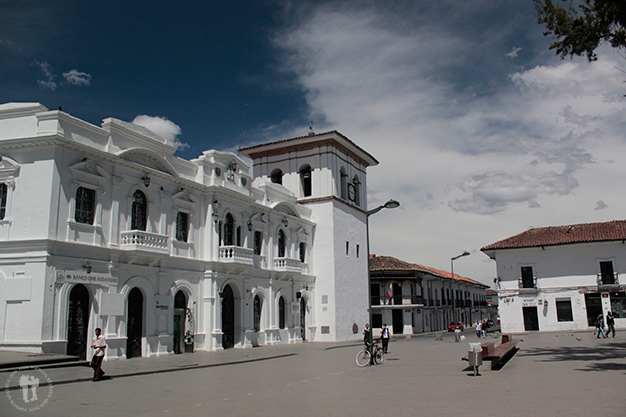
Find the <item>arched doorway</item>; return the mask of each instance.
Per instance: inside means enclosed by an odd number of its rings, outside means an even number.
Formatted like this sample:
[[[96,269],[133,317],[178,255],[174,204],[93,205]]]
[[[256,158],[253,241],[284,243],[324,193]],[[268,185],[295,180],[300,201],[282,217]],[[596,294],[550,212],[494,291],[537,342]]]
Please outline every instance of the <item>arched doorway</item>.
[[[70,293],[68,311],[68,332],[67,355],[72,355],[79,356],[82,360],[86,360],[86,352],[88,335],[89,307],[89,292],[85,286],[81,284],[76,284]]]
[[[262,305],[262,301],[261,299],[257,294],[254,299],[254,303],[253,307],[254,311],[254,331],[256,332],[260,332],[261,330],[261,323]]]
[[[175,295],[174,316],[174,353],[179,354],[185,352],[184,344],[185,324],[187,303],[187,299],[183,291],[179,290]]]
[[[300,301],[300,315],[301,333],[301,337],[303,341],[306,341],[306,311],[307,305],[306,300],[303,296]]]
[[[127,338],[127,344],[126,355],[127,359],[134,357],[142,357],[142,339],[143,317],[143,293],[136,287],[130,291],[128,298]]]
[[[235,326],[235,307],[233,290],[230,285],[226,285],[222,293],[222,326],[223,336],[222,347],[225,349],[230,348],[234,346]]]

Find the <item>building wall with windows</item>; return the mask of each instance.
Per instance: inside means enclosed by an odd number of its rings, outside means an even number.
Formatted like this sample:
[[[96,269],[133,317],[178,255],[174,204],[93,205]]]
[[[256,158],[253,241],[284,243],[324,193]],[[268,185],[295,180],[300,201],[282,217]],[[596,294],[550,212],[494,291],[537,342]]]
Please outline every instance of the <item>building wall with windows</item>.
[[[101,327],[108,342],[107,359],[161,355],[191,351],[323,340],[344,340],[361,337],[352,330],[367,312],[367,295],[354,302],[350,300],[361,295],[351,287],[367,283],[366,255],[332,262],[339,239],[355,241],[365,248],[365,190],[361,184],[360,200],[342,199],[337,190],[339,168],[333,159],[348,160],[351,172],[358,169],[364,185],[366,167],[377,163],[375,159],[336,131],[267,145],[281,160],[262,160],[254,147],[245,152],[253,162],[234,153],[209,150],[191,161],[176,157],[174,144],[144,128],[109,117],[98,127],[60,111],[49,111],[39,103],[10,103],[0,105],[0,330],[0,349],[63,353],[88,357],[95,327]],[[267,169],[282,169],[285,183],[274,182]],[[301,147],[304,154],[292,154],[292,146]],[[345,280],[336,276],[349,270]]]
[[[624,312],[626,305],[625,292],[626,286],[620,283],[620,276],[626,269],[624,262],[626,230],[626,222],[622,221],[539,228],[530,230],[480,249],[497,262],[498,301],[503,332],[574,330],[585,330],[594,325],[597,317],[612,311],[615,317],[616,327],[626,327]]]
[[[496,309],[488,305],[485,298],[486,285],[465,277],[432,268],[426,266],[405,262],[389,256],[372,256],[370,260],[371,286],[372,326],[375,331],[384,324],[391,328],[392,334],[411,334],[447,330],[450,323],[456,321],[463,323],[466,328],[478,320],[496,319]]]

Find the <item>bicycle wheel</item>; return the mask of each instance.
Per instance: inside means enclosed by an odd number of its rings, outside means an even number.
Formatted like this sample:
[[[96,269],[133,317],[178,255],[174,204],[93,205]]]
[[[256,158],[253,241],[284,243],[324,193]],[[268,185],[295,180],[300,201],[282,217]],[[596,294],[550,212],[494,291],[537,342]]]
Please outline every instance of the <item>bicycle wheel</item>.
[[[374,357],[374,363],[377,364],[382,364],[384,360],[384,356],[383,349],[379,347],[379,348],[376,349]]]
[[[365,349],[363,349],[357,354],[356,359],[356,364],[360,367],[364,367],[368,365],[370,363],[371,355],[369,351]]]

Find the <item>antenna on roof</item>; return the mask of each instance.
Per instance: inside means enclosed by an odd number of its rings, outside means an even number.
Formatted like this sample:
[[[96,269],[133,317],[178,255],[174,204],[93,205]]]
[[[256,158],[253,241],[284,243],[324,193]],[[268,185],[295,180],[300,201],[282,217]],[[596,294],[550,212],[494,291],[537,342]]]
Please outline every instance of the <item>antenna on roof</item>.
[[[243,121],[242,126],[241,134],[240,136],[240,140],[239,144],[238,151],[242,148],[241,147],[243,136],[244,131],[245,123],[247,112],[248,104],[246,104],[245,108]]]
[[[313,129],[313,124],[314,124],[312,120],[310,120],[309,128],[309,132],[308,135],[311,136],[315,135],[315,133]]]

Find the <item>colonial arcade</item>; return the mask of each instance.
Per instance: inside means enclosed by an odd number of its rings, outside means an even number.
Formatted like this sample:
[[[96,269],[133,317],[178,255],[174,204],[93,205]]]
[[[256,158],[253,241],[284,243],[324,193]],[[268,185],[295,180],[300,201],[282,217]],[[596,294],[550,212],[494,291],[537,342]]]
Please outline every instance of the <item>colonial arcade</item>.
[[[353,329],[367,321],[367,269],[365,217],[366,167],[378,164],[373,157],[336,131],[242,149],[240,154],[210,150],[192,161],[176,157],[174,143],[140,126],[109,117],[98,127],[60,111],[50,111],[39,103],[9,103],[0,106],[0,322],[0,350],[65,353],[85,357],[90,354],[89,343],[96,327],[102,328],[108,343],[107,358],[124,358],[307,341],[335,341],[360,337]]]

